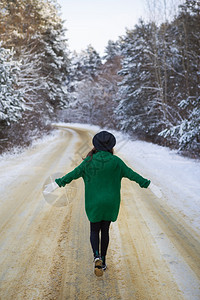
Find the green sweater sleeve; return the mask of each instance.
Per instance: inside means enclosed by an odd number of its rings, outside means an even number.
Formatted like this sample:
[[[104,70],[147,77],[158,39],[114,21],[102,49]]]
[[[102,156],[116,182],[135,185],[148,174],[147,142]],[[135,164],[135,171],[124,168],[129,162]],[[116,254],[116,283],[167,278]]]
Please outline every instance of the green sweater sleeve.
[[[151,181],[142,177],[142,176],[135,172],[130,168],[122,161],[121,160],[121,164],[122,176],[123,177],[127,178],[133,181],[134,181],[139,184],[141,188],[147,188],[149,185]]]
[[[83,176],[85,163],[86,160],[83,161],[83,162],[72,171],[67,174],[61,178],[55,179],[55,181],[60,187],[64,187],[65,185],[69,183],[73,180],[77,179]]]

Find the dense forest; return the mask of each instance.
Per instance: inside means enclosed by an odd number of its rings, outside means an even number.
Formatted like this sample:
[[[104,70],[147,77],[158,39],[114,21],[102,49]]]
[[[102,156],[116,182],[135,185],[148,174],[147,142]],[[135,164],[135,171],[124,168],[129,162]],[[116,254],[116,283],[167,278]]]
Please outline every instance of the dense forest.
[[[162,23],[138,21],[137,25],[132,29],[126,29],[125,34],[119,37],[117,41],[108,41],[103,58],[90,44],[82,53],[69,52],[66,29],[60,15],[60,8],[55,0],[1,0],[0,5],[0,142],[0,152],[10,149],[15,145],[28,145],[34,139],[51,131],[51,123],[56,121],[89,123],[112,129],[119,129],[134,137],[176,149],[191,157],[200,157],[200,151],[200,5],[198,0],[186,0],[184,4],[180,5],[178,12],[170,21],[166,19]]]
[[[0,84],[0,129],[1,149],[9,148],[15,145],[29,144],[32,140],[50,129],[49,125],[52,120],[56,119],[56,110],[67,105],[68,101],[66,84],[70,61],[63,23],[58,13],[59,9],[55,1],[37,0],[1,0],[0,5],[0,71],[1,75]]]

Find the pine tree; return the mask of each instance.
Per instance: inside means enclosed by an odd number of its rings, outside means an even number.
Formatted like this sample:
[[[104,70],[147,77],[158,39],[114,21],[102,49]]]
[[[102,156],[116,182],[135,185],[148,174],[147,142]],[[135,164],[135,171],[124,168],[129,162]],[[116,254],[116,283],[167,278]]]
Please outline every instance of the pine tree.
[[[120,84],[120,87],[118,95],[118,100],[119,104],[116,111],[119,117],[119,122],[121,129],[143,136],[155,136],[158,131],[158,127],[162,126],[163,118],[162,101],[160,101],[160,89],[159,81],[156,79],[159,77],[158,70],[158,60],[159,58],[155,52],[155,44],[152,33],[156,24],[145,24],[142,20],[140,24],[135,26],[135,29],[131,30],[127,30],[126,35],[123,39],[122,43],[122,68],[119,73],[123,78]]]
[[[86,76],[91,80],[95,79],[95,77],[97,74],[102,64],[100,56],[94,48],[90,45],[85,49],[87,50],[82,51],[80,54],[82,60],[81,71],[84,76],[85,79],[86,77]]]
[[[72,62],[70,70],[70,85],[71,99],[70,104],[72,108],[76,110],[76,121],[86,122],[114,128],[115,126],[115,121],[114,108],[116,107],[116,103],[115,99],[118,88],[116,83],[120,80],[120,76],[117,73],[120,68],[120,57],[116,55],[112,57],[112,61],[110,58],[102,64],[98,53],[90,46],[86,50],[81,52],[80,54],[74,53],[71,62]],[[73,121],[75,119],[69,119]]]
[[[22,116],[22,111],[24,111],[26,107],[23,99],[23,95],[22,90],[18,89],[18,83],[17,79],[20,71],[20,66],[18,62],[14,61],[13,56],[14,58],[14,52],[10,50],[0,47],[0,75],[1,73],[0,82],[0,128],[4,125],[10,125],[11,122],[18,121]]]
[[[105,54],[103,58],[108,62],[110,61],[111,62],[116,58],[114,57],[119,57],[121,54],[120,46],[119,41],[113,42],[115,41],[109,40],[107,45],[105,49]]]
[[[40,74],[45,78],[46,86],[45,92],[43,89],[42,95],[54,109],[65,107],[68,103],[68,94],[66,86],[67,84],[67,79],[69,72],[68,70],[69,66],[69,53],[67,49],[62,22],[54,28],[50,27],[44,32],[40,41],[39,54],[42,52],[40,64],[41,66],[41,70]]]
[[[19,62],[18,75],[18,83],[15,87],[21,95],[23,91],[23,100],[28,108],[23,112],[19,123],[13,118],[9,126],[4,125],[4,133],[12,137],[13,143],[21,141],[23,144],[23,139],[29,141],[31,134],[33,137],[46,128],[51,119],[56,117],[56,110],[68,106],[68,92],[66,87],[68,78],[69,56],[65,35],[63,23],[59,15],[59,8],[56,0],[2,0],[0,3],[0,37],[4,48],[9,49],[14,49],[14,60]]]
[[[2,17],[1,21],[0,32],[4,47],[9,48],[14,47],[15,49],[16,57],[24,60],[24,52],[26,57],[25,61],[27,62],[27,56],[29,53],[29,62],[35,63],[34,69],[40,69],[40,72],[35,72],[38,76],[38,89],[37,94],[41,101],[46,102],[46,106],[50,112],[59,107],[65,106],[67,102],[67,95],[65,86],[68,74],[69,56],[67,48],[66,39],[64,35],[65,31],[63,27],[63,23],[58,13],[58,6],[56,1],[50,0],[23,0],[3,0],[0,6],[0,17]],[[25,66],[23,66],[23,70],[21,77],[26,73],[26,79],[28,85],[28,72],[25,71]],[[43,81],[43,88],[41,88],[41,78]],[[30,63],[27,63],[27,71],[28,71]],[[33,78],[30,75],[29,82]],[[36,86],[36,80],[34,80],[35,84]]]
[[[89,45],[86,50],[85,50],[80,53],[73,53],[73,57],[71,59],[71,63],[69,71],[69,86],[68,86],[70,94],[70,107],[76,107],[82,106],[83,110],[86,110],[82,115],[87,115],[87,110],[89,115],[87,118],[92,118],[92,108],[88,110],[87,102],[87,98],[90,106],[92,105],[93,101],[90,97],[93,93],[91,89],[96,89],[95,84],[97,78],[102,64],[101,59],[99,55],[93,47]],[[84,89],[85,96],[82,94]],[[93,85],[91,88],[91,84]]]
[[[173,24],[175,41],[176,45],[174,48],[177,56],[178,66],[172,69],[176,69],[176,75],[173,80],[174,80],[176,87],[174,95],[174,99],[178,99],[178,104],[176,108],[179,112],[180,118],[176,120],[174,126],[168,127],[159,134],[167,139],[174,139],[178,145],[180,150],[189,151],[192,153],[199,153],[200,135],[200,110],[199,85],[200,79],[199,75],[200,59],[199,61],[200,53],[200,9],[198,1],[186,1],[185,4],[180,6],[180,13],[174,21]]]
[[[188,150],[186,151],[190,151],[190,154],[194,154],[199,156],[200,152],[199,153],[200,143],[200,97],[196,98],[197,97],[189,97],[185,100],[182,100],[179,104],[179,108],[184,111],[187,111],[187,118],[181,120],[178,125],[176,125],[168,129],[163,130],[160,134],[162,136],[176,140],[178,145],[179,145],[179,150],[183,151]]]

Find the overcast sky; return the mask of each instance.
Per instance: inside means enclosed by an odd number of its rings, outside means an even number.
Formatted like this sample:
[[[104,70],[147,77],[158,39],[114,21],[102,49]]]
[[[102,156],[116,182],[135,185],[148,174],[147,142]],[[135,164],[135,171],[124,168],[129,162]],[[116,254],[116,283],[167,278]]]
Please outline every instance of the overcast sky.
[[[61,5],[62,19],[66,20],[65,25],[67,29],[67,37],[70,50],[74,50],[79,51],[86,48],[90,44],[102,55],[109,39],[116,41],[119,36],[125,34],[125,28],[134,28],[134,26],[138,21],[139,18],[144,15],[146,0],[58,0],[58,3]]]

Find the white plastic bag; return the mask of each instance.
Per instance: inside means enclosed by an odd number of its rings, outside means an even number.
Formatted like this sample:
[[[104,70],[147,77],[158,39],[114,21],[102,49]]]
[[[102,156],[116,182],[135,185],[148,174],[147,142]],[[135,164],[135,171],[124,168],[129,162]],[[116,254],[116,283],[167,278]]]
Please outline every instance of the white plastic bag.
[[[43,193],[48,194],[46,193],[51,193],[58,188],[59,188],[59,187],[56,182],[52,182],[46,185],[44,191],[43,189]]]

